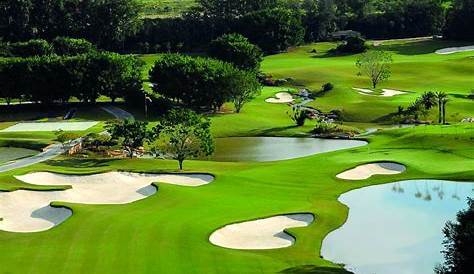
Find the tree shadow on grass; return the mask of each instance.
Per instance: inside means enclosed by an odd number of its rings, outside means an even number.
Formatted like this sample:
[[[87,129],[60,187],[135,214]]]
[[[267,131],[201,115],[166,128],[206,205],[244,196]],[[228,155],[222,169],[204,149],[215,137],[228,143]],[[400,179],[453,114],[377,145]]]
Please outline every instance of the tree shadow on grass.
[[[254,134],[258,133],[259,135],[268,136],[273,136],[279,133],[285,132],[286,131],[292,129],[298,128],[298,126],[294,125],[290,125],[292,126],[278,127],[270,128],[262,130],[258,129],[254,130],[251,131],[252,134]]]
[[[46,162],[45,163],[51,166],[57,166],[75,168],[91,168],[104,167],[109,166],[111,162],[115,161],[115,159],[61,159],[59,160],[50,160]]]
[[[279,272],[279,273],[284,274],[352,274],[354,273],[341,268],[323,267],[312,265],[301,265],[303,266],[298,266],[286,269]]]

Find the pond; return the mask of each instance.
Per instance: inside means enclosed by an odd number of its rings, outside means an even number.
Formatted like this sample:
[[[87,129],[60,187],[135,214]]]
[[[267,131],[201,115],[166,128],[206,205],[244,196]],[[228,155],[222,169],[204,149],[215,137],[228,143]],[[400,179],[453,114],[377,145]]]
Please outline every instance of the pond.
[[[315,154],[345,149],[362,146],[368,144],[364,141],[354,140],[338,140],[328,139],[306,138],[293,138],[271,137],[233,137],[229,138],[216,138],[216,150],[214,154],[210,159],[214,161],[231,162],[249,161],[256,162],[263,162],[270,161],[285,160],[303,157]]]
[[[347,269],[357,274],[425,274],[434,273],[433,269],[436,264],[444,262],[441,252],[443,248],[442,243],[444,236],[442,230],[448,220],[454,220],[458,211],[467,208],[467,197],[472,197],[474,193],[474,183],[467,183],[433,180],[411,180],[382,185],[372,186],[352,191],[342,195],[339,200],[350,208],[347,222],[339,229],[329,234],[323,242],[321,253],[324,258],[333,262],[345,264]]]

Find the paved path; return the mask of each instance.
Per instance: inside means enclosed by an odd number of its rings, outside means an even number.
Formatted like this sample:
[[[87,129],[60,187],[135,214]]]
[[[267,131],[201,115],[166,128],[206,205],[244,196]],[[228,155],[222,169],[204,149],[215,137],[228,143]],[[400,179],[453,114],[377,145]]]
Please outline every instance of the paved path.
[[[9,171],[29,166],[49,160],[58,156],[67,151],[71,147],[72,147],[82,140],[80,138],[73,141],[69,145],[64,148],[62,144],[56,144],[52,145],[47,149],[45,151],[38,154],[30,157],[17,160],[0,166],[0,173]]]
[[[102,109],[107,112],[114,116],[116,119],[123,120],[135,120],[134,116],[130,113],[118,107],[114,106],[103,106]]]

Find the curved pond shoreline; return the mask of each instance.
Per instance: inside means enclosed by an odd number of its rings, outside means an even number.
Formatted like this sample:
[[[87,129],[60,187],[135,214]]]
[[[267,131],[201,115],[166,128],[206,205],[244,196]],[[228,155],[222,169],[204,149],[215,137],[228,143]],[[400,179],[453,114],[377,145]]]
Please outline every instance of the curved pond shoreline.
[[[363,146],[369,144],[365,141],[359,140],[329,139],[313,138],[278,137],[230,137],[226,138],[216,138],[216,149],[215,154],[209,160],[224,162],[265,162],[300,158],[317,154],[352,148]]]
[[[348,192],[340,196],[339,201],[350,207],[348,219],[343,226],[329,234],[323,241],[321,255],[326,259],[336,263],[343,263],[349,271],[359,274],[379,273],[388,274],[426,274],[433,273],[433,269],[437,263],[441,263],[443,259],[441,254],[443,237],[442,230],[447,220],[454,220],[457,212],[467,207],[466,198],[474,195],[474,183],[436,180],[408,180],[387,184],[370,186]]]

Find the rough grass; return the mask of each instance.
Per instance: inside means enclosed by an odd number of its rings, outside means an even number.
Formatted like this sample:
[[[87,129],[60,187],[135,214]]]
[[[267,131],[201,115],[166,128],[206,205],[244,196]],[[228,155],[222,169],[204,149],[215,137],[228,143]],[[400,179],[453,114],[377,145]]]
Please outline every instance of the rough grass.
[[[19,159],[35,155],[36,154],[40,152],[34,150],[22,148],[10,147],[0,147],[0,164],[2,164],[10,161]]]

